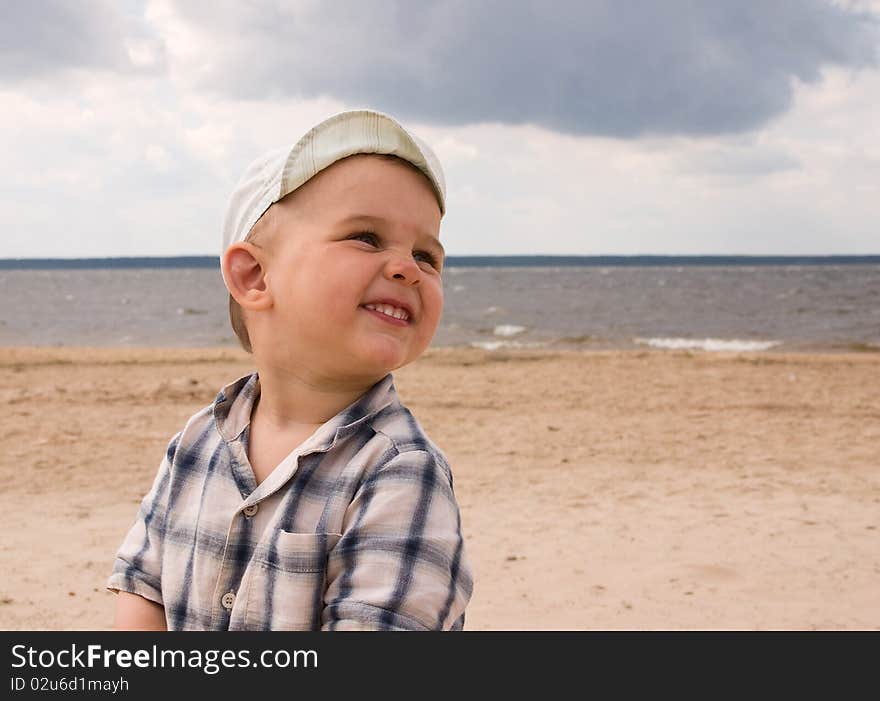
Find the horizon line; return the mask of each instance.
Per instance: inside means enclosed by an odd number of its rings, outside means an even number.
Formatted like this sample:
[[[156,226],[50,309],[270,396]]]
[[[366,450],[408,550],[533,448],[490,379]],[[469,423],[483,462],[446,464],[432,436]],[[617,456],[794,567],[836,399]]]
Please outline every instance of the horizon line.
[[[568,258],[577,257],[592,258],[673,257],[678,258],[709,257],[713,258],[722,257],[799,258],[817,258],[834,257],[851,258],[880,257],[880,251],[873,253],[789,253],[782,254],[772,253],[489,253],[467,254],[448,254],[445,258],[502,257],[525,257],[532,258],[539,257]],[[162,260],[173,259],[220,259],[218,254],[181,254],[179,255],[119,255],[74,257],[66,256],[54,256],[0,257],[0,261],[24,261],[55,260],[66,261],[89,260],[119,260],[142,259],[147,260],[158,259]]]
[[[545,265],[573,265],[605,266],[643,264],[652,265],[712,264],[716,265],[829,264],[880,264],[880,254],[476,254],[476,255],[447,255],[444,267],[457,267],[479,266],[487,264],[538,267]],[[0,270],[29,269],[69,269],[154,267],[177,268],[194,267],[198,268],[219,267],[219,255],[192,255],[188,256],[119,256],[72,258],[0,258]]]

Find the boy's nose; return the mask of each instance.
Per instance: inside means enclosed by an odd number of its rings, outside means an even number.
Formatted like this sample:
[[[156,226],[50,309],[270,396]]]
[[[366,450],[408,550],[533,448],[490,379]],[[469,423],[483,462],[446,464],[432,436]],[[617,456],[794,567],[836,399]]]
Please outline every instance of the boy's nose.
[[[412,257],[404,255],[392,254],[385,267],[385,276],[389,279],[395,280],[411,285],[420,283],[421,271],[418,265]]]

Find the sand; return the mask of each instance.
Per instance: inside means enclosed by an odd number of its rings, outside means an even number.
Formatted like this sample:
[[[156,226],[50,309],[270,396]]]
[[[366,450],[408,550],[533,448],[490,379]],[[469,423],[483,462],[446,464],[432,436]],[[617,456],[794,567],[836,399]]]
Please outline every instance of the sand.
[[[697,629],[879,629],[880,613],[880,355],[726,354],[675,352],[484,351],[476,349],[433,349],[417,362],[395,373],[399,393],[451,460],[476,585],[465,628],[472,630]],[[1,348],[0,395],[4,408],[0,466],[4,488],[0,497],[0,629],[101,630],[111,627],[114,596],[103,588],[116,550],[153,478],[168,439],[227,382],[250,371],[249,357],[233,349]]]

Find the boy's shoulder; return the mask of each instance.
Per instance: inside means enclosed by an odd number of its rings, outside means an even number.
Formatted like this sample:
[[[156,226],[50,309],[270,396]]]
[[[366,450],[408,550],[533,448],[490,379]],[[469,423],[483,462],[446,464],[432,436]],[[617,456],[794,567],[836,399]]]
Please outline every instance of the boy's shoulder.
[[[174,435],[169,444],[167,456],[170,462],[181,449],[199,448],[201,452],[212,453],[215,449],[215,444],[232,442],[239,438],[249,423],[250,412],[258,386],[258,379],[256,373],[250,373],[227,384],[221,388],[210,403],[200,408],[187,419],[181,429]]]
[[[439,447],[429,436],[415,415],[395,396],[396,401],[391,404],[376,415],[371,424],[372,429],[377,433],[386,437],[398,454],[413,452],[427,453],[448,471],[448,461],[444,453]]]
[[[342,424],[351,419],[355,425],[361,423],[371,432],[371,438],[361,433],[361,438],[381,441],[383,445],[372,452],[381,458],[370,467],[381,470],[385,464],[392,461],[397,465],[402,462],[427,468],[433,466],[444,474],[451,485],[452,477],[449,462],[445,454],[431,438],[415,415],[402,401],[396,391],[393,375],[389,373],[372,387],[347,410],[336,417],[336,421]],[[350,430],[343,427],[342,431]]]

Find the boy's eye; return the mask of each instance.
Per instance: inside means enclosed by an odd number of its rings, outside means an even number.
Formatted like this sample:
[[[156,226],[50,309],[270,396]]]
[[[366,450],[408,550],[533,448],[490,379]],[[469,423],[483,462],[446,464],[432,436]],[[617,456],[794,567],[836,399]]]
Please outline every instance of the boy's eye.
[[[352,239],[356,239],[365,240],[375,244],[378,242],[376,235],[370,232],[361,232],[349,237]]]
[[[432,267],[437,268],[437,261],[435,257],[430,253],[426,251],[419,251],[414,254],[414,256],[417,260],[420,257]]]
[[[428,251],[415,251],[413,257],[417,260],[423,261],[433,268],[439,270],[438,262],[436,257]],[[362,240],[376,246],[379,244],[379,238],[375,233],[369,232],[360,232],[350,236],[349,240]]]

